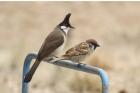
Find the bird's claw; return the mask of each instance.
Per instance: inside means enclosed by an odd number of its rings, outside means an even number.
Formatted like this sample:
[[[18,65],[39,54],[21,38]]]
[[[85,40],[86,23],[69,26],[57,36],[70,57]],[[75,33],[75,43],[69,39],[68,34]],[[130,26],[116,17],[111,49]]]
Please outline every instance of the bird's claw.
[[[82,63],[78,63],[77,66],[78,67],[82,66],[80,65],[86,65]]]

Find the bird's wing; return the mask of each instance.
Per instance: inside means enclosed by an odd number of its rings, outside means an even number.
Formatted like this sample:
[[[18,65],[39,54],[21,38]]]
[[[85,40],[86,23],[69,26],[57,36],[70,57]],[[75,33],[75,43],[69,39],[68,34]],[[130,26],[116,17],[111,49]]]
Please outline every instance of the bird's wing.
[[[65,55],[70,56],[74,56],[79,55],[79,52],[75,50],[77,49],[75,48],[70,48],[70,49],[66,51]]]
[[[61,33],[62,32],[57,31],[53,31],[53,32],[49,34],[47,38],[45,40],[38,53],[37,59],[39,60],[43,60],[44,58],[48,56],[53,52],[64,43],[64,38]]]
[[[77,48],[77,51],[79,51],[79,55],[84,55],[88,54],[90,50],[89,45],[85,42],[81,42],[83,43],[79,44],[79,48]]]
[[[65,55],[63,56],[75,56],[87,54],[89,52],[88,48],[89,48],[88,44],[87,44],[84,42],[83,42],[79,44],[74,47],[73,47],[66,51]]]

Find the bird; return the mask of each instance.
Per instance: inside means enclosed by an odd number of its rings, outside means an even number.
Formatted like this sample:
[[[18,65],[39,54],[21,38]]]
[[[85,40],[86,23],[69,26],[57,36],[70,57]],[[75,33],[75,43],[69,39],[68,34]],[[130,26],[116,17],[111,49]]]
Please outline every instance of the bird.
[[[66,60],[70,60],[74,62],[78,62],[79,63],[85,59],[85,58],[93,53],[93,50],[94,52],[96,48],[99,47],[100,47],[100,46],[96,40],[94,39],[89,39],[84,42],[80,42],[82,43],[78,44],[75,46],[67,50],[64,55],[62,55],[61,59]]]
[[[63,49],[64,48],[67,41],[67,36],[71,30],[75,28],[76,27],[73,27],[70,23],[69,18],[70,20],[71,13],[68,13],[65,17],[63,21],[58,24],[55,28],[46,38],[41,47],[42,48],[40,48],[35,61],[33,65],[27,74],[25,75],[24,82],[30,82],[37,68],[41,62],[42,61],[45,59],[49,58],[51,56],[57,56]]]

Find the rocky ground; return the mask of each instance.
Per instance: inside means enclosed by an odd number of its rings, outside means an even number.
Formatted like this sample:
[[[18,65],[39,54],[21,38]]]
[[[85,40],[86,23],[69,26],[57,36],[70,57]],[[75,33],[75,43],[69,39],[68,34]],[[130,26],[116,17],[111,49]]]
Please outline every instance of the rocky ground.
[[[31,52],[37,52],[39,49],[44,39],[53,29],[64,17],[68,12],[72,12],[71,22],[76,28],[72,33],[72,37],[69,44],[67,48],[68,48],[80,42],[90,38],[96,38],[102,46],[92,55],[84,62],[91,65],[100,67],[106,70],[109,76],[110,80],[110,93],[140,93],[140,62],[139,64],[140,58],[140,10],[140,3],[132,2],[27,2],[0,2],[0,91],[4,93],[21,93],[21,78],[23,62],[26,55]],[[100,93],[101,89],[101,85],[99,76],[94,75],[90,75],[85,73],[72,70],[66,69],[49,64],[41,63],[30,85],[30,93]]]

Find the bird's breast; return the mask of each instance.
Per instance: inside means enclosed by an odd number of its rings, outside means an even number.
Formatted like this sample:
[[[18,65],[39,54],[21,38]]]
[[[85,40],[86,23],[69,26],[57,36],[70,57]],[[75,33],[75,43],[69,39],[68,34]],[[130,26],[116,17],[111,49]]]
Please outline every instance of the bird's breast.
[[[62,55],[64,52],[64,48],[66,44],[67,40],[65,35],[63,33],[64,40],[63,44],[60,46],[54,51],[52,55],[54,55],[58,57]]]

